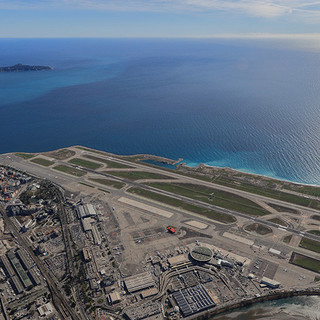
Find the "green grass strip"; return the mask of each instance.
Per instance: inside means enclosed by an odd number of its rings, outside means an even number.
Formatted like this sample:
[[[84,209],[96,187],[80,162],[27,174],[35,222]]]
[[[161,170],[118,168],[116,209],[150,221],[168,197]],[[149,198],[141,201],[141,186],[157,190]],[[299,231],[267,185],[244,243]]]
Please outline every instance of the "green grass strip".
[[[309,230],[311,231],[306,231],[311,234],[318,235],[320,236],[320,230]]]
[[[155,173],[151,172],[137,171],[106,171],[104,172],[117,177],[118,177],[134,181],[136,180],[149,179],[172,179],[172,178],[168,176]]]
[[[102,165],[98,163],[92,162],[84,159],[78,158],[74,158],[70,160],[69,159],[69,163],[71,163],[79,166],[86,167],[84,168],[95,170],[101,167]]]
[[[81,182],[80,183],[80,184],[91,188],[96,188],[94,186]]]
[[[247,199],[234,194],[205,186],[193,184],[175,183],[168,184],[164,183],[151,183],[147,185],[173,193],[188,197],[193,199],[201,201],[224,208],[244,213],[249,215],[256,216],[261,216],[266,215],[270,213],[255,203]]]
[[[272,188],[272,184],[280,184],[282,188],[320,197],[320,187],[306,186],[301,187],[300,185],[292,184],[287,185],[282,181],[274,179],[266,179],[267,183],[265,186],[261,186],[242,181],[238,179],[232,179],[235,177],[246,177],[250,180],[253,176],[253,175],[240,172],[238,173],[234,172],[231,177],[225,176],[225,169],[221,168],[216,168],[216,172],[213,174],[207,175],[199,173],[193,171],[187,172],[178,169],[160,168],[164,171],[173,172],[180,175],[195,178],[201,180],[208,181],[240,190],[287,202],[317,209],[320,208],[320,202],[318,201],[280,191]],[[136,162],[145,159],[140,155],[134,155],[132,156],[120,156],[118,157],[128,161]],[[82,147],[78,147],[76,148],[105,155],[103,152],[98,151]],[[154,165],[142,162],[144,165],[154,167]],[[260,180],[264,180],[262,176]]]
[[[36,154],[20,153],[15,153],[15,155],[21,158],[26,159],[30,159],[34,157],[35,155],[36,157]]]
[[[88,172],[71,167],[64,165],[59,165],[54,167],[53,168],[53,169],[72,175],[79,177],[83,176]]]
[[[299,245],[301,247],[315,252],[320,253],[320,242],[310,239],[306,238],[302,238]]]
[[[320,273],[320,261],[306,256],[295,253],[294,259],[292,263],[295,265],[305,268],[309,270],[314,271]]]
[[[320,207],[320,201],[314,200],[288,193],[273,189],[269,187],[262,187],[246,183],[241,182],[240,184],[233,183],[228,179],[221,178],[217,178],[212,182],[223,185],[244,191],[252,193],[279,200],[295,204],[307,207],[316,208],[316,209]]]
[[[313,196],[315,196],[319,197],[320,195],[320,189],[319,187],[311,186],[307,186],[294,184],[290,184],[288,185],[284,185],[283,188],[289,190]]]
[[[54,161],[52,161],[42,158],[35,158],[30,161],[38,164],[47,167],[54,164]]]
[[[105,164],[106,164],[108,168],[133,168],[129,166],[119,163],[118,163],[114,161],[109,160],[94,156],[90,155],[83,155],[83,157],[85,157],[89,159],[104,163]]]
[[[227,214],[221,213],[208,209],[193,205],[185,202],[181,200],[170,197],[153,192],[139,188],[133,187],[127,190],[130,194],[131,193],[163,203],[179,208],[192,212],[202,215],[220,222],[227,223],[232,223],[236,221],[235,217]]]
[[[97,183],[112,187],[118,189],[120,189],[125,186],[125,183],[124,183],[117,181],[105,179],[99,178],[90,178],[87,180],[93,181]]]

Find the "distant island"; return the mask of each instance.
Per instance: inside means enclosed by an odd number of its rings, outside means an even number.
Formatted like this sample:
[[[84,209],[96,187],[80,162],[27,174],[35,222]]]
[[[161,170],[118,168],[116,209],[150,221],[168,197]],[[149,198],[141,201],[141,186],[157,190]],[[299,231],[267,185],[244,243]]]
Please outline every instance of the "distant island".
[[[17,72],[34,71],[51,70],[54,68],[47,66],[34,66],[30,65],[16,64],[16,65],[4,67],[0,67],[0,72]]]

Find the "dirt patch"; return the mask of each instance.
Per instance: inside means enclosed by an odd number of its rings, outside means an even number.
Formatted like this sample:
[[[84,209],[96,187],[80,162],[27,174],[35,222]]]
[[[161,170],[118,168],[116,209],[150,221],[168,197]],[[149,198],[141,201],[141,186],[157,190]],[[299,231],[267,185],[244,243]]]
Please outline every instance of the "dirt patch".
[[[254,223],[247,226],[245,228],[246,231],[253,232],[260,235],[266,235],[270,233],[272,233],[272,229],[268,227],[258,223]]]
[[[181,237],[179,237],[180,240],[185,239],[197,237],[208,238],[212,238],[212,236],[199,232],[189,228],[183,227],[182,228],[181,226],[180,231],[185,231],[181,233],[184,235]]]
[[[75,155],[76,154],[75,151],[67,149],[60,149],[55,151],[44,153],[43,154],[49,157],[54,158],[58,160],[65,160]]]
[[[267,205],[268,205],[279,212],[284,212],[296,214],[300,214],[301,213],[297,210],[283,206],[271,203],[267,203]]]
[[[283,242],[289,244],[292,238],[292,235],[287,235],[289,236],[286,236],[283,238]]]

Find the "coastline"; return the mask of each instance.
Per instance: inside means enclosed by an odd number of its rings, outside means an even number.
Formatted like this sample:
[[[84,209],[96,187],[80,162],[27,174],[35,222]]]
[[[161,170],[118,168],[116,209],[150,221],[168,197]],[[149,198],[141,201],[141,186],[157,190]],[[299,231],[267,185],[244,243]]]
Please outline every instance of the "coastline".
[[[267,295],[253,298],[234,303],[228,306],[224,306],[218,309],[208,310],[196,315],[188,317],[188,320],[203,320],[210,319],[215,316],[224,313],[228,313],[237,309],[248,307],[258,303],[269,301],[279,300],[287,298],[291,298],[299,296],[320,296],[320,289],[315,289],[313,290],[309,288],[304,290],[298,290],[300,291],[295,290],[284,292],[277,292],[273,293],[271,292]]]
[[[3,152],[10,151],[5,163],[24,170],[54,183],[67,193],[76,204],[79,199],[102,208],[95,223],[98,231],[102,230],[103,242],[101,246],[106,258],[101,264],[101,275],[96,267],[98,283],[104,274],[116,277],[115,287],[110,290],[123,293],[120,280],[133,274],[138,275],[145,265],[152,271],[151,263],[144,264],[145,258],[157,257],[155,250],[169,249],[176,254],[175,246],[195,245],[195,240],[226,252],[222,258],[239,254],[243,263],[251,259],[252,266],[244,268],[243,276],[252,269],[258,274],[254,282],[258,288],[261,274],[280,282],[281,289],[261,289],[244,292],[243,299],[235,289],[229,296],[222,291],[215,307],[186,319],[241,319],[233,316],[251,306],[252,309],[287,303],[283,299],[294,301],[300,296],[309,301],[320,300],[320,284],[319,275],[298,265],[288,264],[289,253],[293,250],[320,259],[320,254],[300,246],[300,242],[305,238],[320,241],[320,235],[308,233],[320,228],[320,160],[320,151],[317,147],[318,118],[320,110],[317,106],[319,91],[314,90],[319,82],[318,55],[301,53],[282,47],[280,51],[275,40],[262,45],[244,41],[196,41],[183,41],[173,46],[171,41],[154,41],[152,46],[144,40],[46,40],[32,39],[3,45],[4,49],[30,48],[27,50],[15,50],[17,58],[29,56],[34,60],[49,59],[56,69],[48,79],[40,73],[5,76],[2,106],[8,111],[3,114]],[[165,194],[183,198],[178,193],[163,191],[160,186],[179,189],[192,187],[194,197],[187,200],[201,206],[200,201],[206,197],[201,208],[219,206],[221,189],[231,205],[238,206],[233,200],[245,199],[244,205],[266,210],[270,214],[253,216],[235,215],[237,222],[224,225],[196,213],[192,215],[180,208],[161,202]],[[88,290],[77,290],[77,285],[73,281],[71,298],[65,297],[68,305],[75,296],[74,316],[80,311],[84,318],[87,308],[82,297],[92,297],[97,311],[104,305],[114,311],[109,318],[120,319],[120,306],[109,306],[106,287],[102,289],[103,304]],[[97,267],[99,247],[90,241],[93,234],[89,231],[84,238],[85,244],[94,255],[89,264],[81,259],[69,259],[70,278],[79,280],[79,287],[89,281],[72,273],[72,268],[87,272],[89,266]],[[81,244],[71,247],[76,223],[79,231],[75,236],[82,235],[80,221],[68,213],[60,220],[64,244],[81,258]],[[163,232],[164,237],[146,238],[144,244],[130,240],[145,236],[144,229],[153,232],[160,225],[165,232],[168,225],[181,229],[181,239]],[[173,212],[173,218],[168,218],[119,201],[121,196]],[[49,148],[67,149],[71,145],[76,152],[75,156],[63,159],[49,157]],[[151,185],[160,187],[152,194],[159,196],[157,201],[128,191]],[[259,223],[272,225],[272,233],[260,235],[249,228]],[[221,279],[230,272],[218,270],[219,281],[207,285],[213,294],[223,286]],[[121,174],[138,177],[150,172],[150,181],[125,180]],[[29,158],[15,157],[24,148],[35,153]],[[70,162],[74,159],[98,166],[97,170]],[[88,152],[75,149],[74,143],[89,143]],[[192,230],[191,222],[199,220],[206,228]],[[127,295],[123,304],[134,305],[133,295]],[[62,294],[66,277],[56,283]],[[49,273],[49,263],[56,257],[50,253],[50,260],[43,263]],[[269,253],[269,249],[281,250],[281,257]],[[12,137],[12,123],[17,123],[16,134]],[[257,258],[263,259],[256,271],[254,265]],[[59,303],[53,292],[50,296],[58,307]],[[4,61],[12,59],[3,49]],[[237,282],[228,283],[233,290],[237,287]],[[50,230],[52,223],[46,223],[43,229]],[[96,319],[104,319],[103,314],[95,313]],[[63,166],[70,169],[64,172],[56,169]],[[60,258],[64,258],[70,256],[67,249]],[[122,249],[113,250],[112,241]],[[120,167],[112,167],[112,161],[120,163]],[[254,243],[251,247],[238,239]],[[298,279],[304,273],[308,278]],[[62,50],[68,43],[68,51]],[[279,269],[273,269],[279,261]],[[114,154],[102,150],[113,150]],[[174,178],[165,180],[166,175]],[[137,238],[132,234],[137,231]]]
[[[290,183],[303,186],[320,187],[320,185],[304,183],[288,180],[284,178],[276,177],[250,172],[240,170],[229,167],[224,167],[209,165],[205,163],[200,163],[196,166],[189,166],[185,163],[183,157],[176,160],[165,157],[146,153],[138,154],[124,155],[111,153],[106,151],[100,150],[85,146],[78,145],[70,146],[71,147],[77,147],[90,149],[90,150],[116,157],[130,158],[135,157],[142,157],[145,159],[150,159],[154,160],[158,162],[163,162],[171,165],[175,165],[179,163],[179,165],[187,168],[191,170],[196,170],[202,167],[206,167],[210,169],[221,170],[227,170],[235,174],[246,174],[255,177],[259,178],[263,178],[271,180],[276,180],[282,182]]]
[[[289,180],[278,177],[271,177],[266,175],[249,172],[243,171],[229,167],[222,167],[210,165],[203,163],[201,163],[194,167],[190,166],[183,162],[184,158],[180,158],[176,160],[161,156],[145,153],[141,154],[137,154],[125,155],[111,153],[106,151],[100,150],[85,146],[77,145],[71,146],[72,147],[81,148],[85,148],[89,149],[94,152],[105,154],[109,156],[128,158],[137,157],[142,157],[145,159],[150,159],[154,160],[158,162],[163,162],[168,164],[175,165],[179,162],[179,165],[187,168],[193,170],[203,167],[206,167],[210,169],[221,170],[227,170],[233,173],[238,174],[246,174],[254,177],[280,181],[283,182],[292,183],[297,185],[315,187],[320,187],[320,185],[304,183]],[[46,151],[49,152],[51,151]]]
[[[17,90],[9,78],[5,81],[2,106],[14,103],[19,120],[28,140],[22,135],[13,141],[8,137],[4,137],[2,145],[3,152],[23,149],[27,146],[30,151],[46,150],[48,144],[57,148],[64,145],[87,144],[99,149],[128,154],[137,152],[157,154],[175,158],[184,157],[191,166],[202,162],[215,167],[230,167],[242,172],[311,185],[320,185],[318,160],[319,148],[312,149],[312,145],[316,146],[316,121],[307,141],[303,140],[303,130],[291,130],[303,123],[304,115],[317,114],[317,93],[300,91],[305,87],[296,86],[295,77],[289,80],[288,94],[275,97],[271,93],[280,89],[272,82],[261,87],[259,81],[253,83],[249,86],[243,84],[243,91],[235,91],[235,97],[223,94],[224,83],[218,80],[229,74],[236,74],[251,82],[251,77],[224,61],[226,52],[236,60],[237,56],[233,51],[229,51],[231,42],[246,53],[256,45],[230,41],[223,43],[201,43],[203,52],[213,52],[226,63],[226,69],[218,69],[212,56],[194,65],[190,57],[185,59],[182,70],[187,76],[190,66],[202,85],[193,87],[193,91],[183,92],[184,83],[182,74],[177,74],[176,84],[179,89],[167,95],[163,92],[165,103],[156,101],[157,95],[149,84],[154,82],[162,94],[163,70],[171,74],[173,70],[168,57],[161,58],[161,64],[154,61],[156,50],[147,51],[143,49],[135,61],[130,53],[123,59],[113,59],[93,49],[91,61],[80,61],[78,40],[70,42],[71,61],[62,50],[56,63],[53,53],[48,51],[47,63],[55,67],[56,71],[50,76],[51,80],[44,79],[30,84],[31,90]],[[157,116],[153,119],[147,111],[145,115],[146,125],[166,115],[164,110],[175,110],[174,114],[169,112],[170,124],[165,130],[157,125],[159,132],[150,131],[146,136],[140,127],[136,137],[135,122],[130,122],[132,135],[125,136],[125,121],[117,121],[124,118],[134,110],[140,110],[144,91],[148,111],[155,102],[154,111]],[[117,79],[115,85],[134,93],[136,77],[141,70],[147,70],[150,61],[144,57],[148,57],[157,71],[148,75],[148,82],[139,81],[135,99],[126,102],[113,97],[113,78]],[[61,134],[62,140],[54,138],[54,114],[61,111],[60,99],[64,105],[70,106],[70,112],[64,111],[63,127],[70,128],[70,124],[77,123],[71,130],[75,135]],[[108,136],[101,135],[92,128],[83,137],[77,128],[86,127],[86,121],[81,112],[92,109],[100,115],[96,119],[88,112],[88,119],[98,121],[102,129],[104,122],[108,130]],[[190,106],[187,112],[182,113],[189,127],[186,132],[181,125],[177,126],[184,95]],[[302,60],[293,52],[285,70],[293,72]],[[30,108],[35,113],[38,126],[29,132],[25,125],[32,123],[32,118],[23,112]],[[33,40],[31,46],[35,61],[43,62],[38,50],[42,40]],[[110,105],[102,109],[90,100],[90,94],[96,95],[103,101],[110,101]],[[77,96],[86,87],[83,106],[72,105],[72,96]],[[316,83],[314,63],[310,63],[310,69],[306,69],[306,80]],[[254,55],[253,75],[260,76],[262,67],[258,56]],[[253,87],[260,101],[270,101],[270,108],[264,108],[257,103],[250,93]],[[33,133],[41,129],[45,138],[42,142],[32,143]],[[132,44],[121,40],[121,46],[112,42],[115,52],[122,52],[123,47],[131,48]],[[198,114],[199,118],[192,120],[192,114],[198,110],[196,101],[203,98],[203,108]],[[299,107],[298,98],[312,99],[305,106],[306,112]],[[64,39],[55,42],[48,41],[47,46],[65,46]],[[10,107],[4,116],[9,124],[14,118]],[[276,54],[277,58],[266,56],[268,62],[279,63],[281,56]],[[22,84],[28,84],[28,75],[20,75]],[[221,102],[216,106],[211,105],[214,95]],[[208,90],[204,83],[210,84],[210,89],[204,97],[200,92]],[[181,53],[185,52],[185,47],[179,45],[176,49]],[[308,167],[304,159],[304,155],[310,156]],[[17,57],[16,62],[23,61],[23,53]],[[190,46],[191,50],[196,57],[199,53]],[[108,42],[101,41],[101,46],[109,46]],[[176,104],[170,105],[170,99],[175,99]],[[4,133],[10,132],[10,128],[5,126]],[[4,65],[10,65],[9,60],[4,59]],[[40,72],[31,77],[43,77]],[[263,112],[265,118],[260,119],[259,112]],[[120,108],[113,107],[118,103],[124,107]],[[89,48],[93,44],[89,42],[85,45]],[[201,70],[207,70],[206,74],[201,74]],[[318,175],[312,175],[312,168]],[[144,40],[136,42],[144,45]],[[279,74],[279,82],[284,76]],[[248,142],[248,132],[252,135]],[[114,128],[111,123],[118,123]],[[302,78],[305,73],[299,72]],[[80,109],[80,113],[72,111]],[[228,79],[233,83],[234,79]]]
[[[282,299],[297,296],[306,296],[315,295],[320,296],[320,291],[319,282],[309,283],[309,282],[305,285],[309,287],[305,289],[293,289],[290,284],[285,291],[283,287],[281,290],[272,290],[267,293],[263,292],[258,296],[253,294],[249,296],[244,300],[227,300],[226,304],[220,307],[211,309],[187,318],[188,319],[209,319],[210,317],[218,315],[225,312],[230,312],[236,309],[250,306],[257,303],[266,301]],[[103,157],[107,157],[108,160],[114,161],[117,159],[125,159],[128,161],[138,164],[144,159],[152,159],[158,162],[173,163],[177,163],[176,160],[149,154],[127,155],[118,155],[78,145],[78,146],[67,147],[54,151],[64,151],[68,148],[78,149],[77,156],[86,156],[85,150],[86,151],[97,154],[97,158],[99,158],[99,154]],[[190,169],[189,176],[194,176],[194,173],[200,172],[205,177],[206,170],[224,173],[231,173],[235,179],[234,182],[237,182],[237,175],[247,177],[253,177],[259,180],[264,180],[279,181],[279,180],[263,176],[246,173],[230,168],[224,168],[209,166],[202,164],[194,168],[191,168],[180,162],[177,167],[181,169]],[[31,158],[42,155],[45,156],[53,152],[52,150],[47,152],[37,153],[21,153],[20,155],[31,155]],[[210,175],[208,177],[210,181],[215,182]],[[14,153],[8,153],[5,155],[19,155]],[[164,169],[173,172],[175,170],[168,169]],[[155,166],[159,168],[157,165],[150,164],[150,166]],[[141,171],[141,166],[137,166]],[[69,154],[66,159],[71,156]],[[70,150],[75,154],[75,151]]]
[[[266,178],[272,180],[277,180],[282,182],[295,184],[297,185],[315,187],[320,187],[320,183],[319,185],[315,184],[311,184],[293,181],[294,180],[288,180],[284,178],[277,177],[273,177],[266,175],[255,173],[247,171],[243,171],[238,169],[236,169],[229,167],[225,167],[213,166],[206,164],[200,163],[197,167],[202,165],[210,168],[219,169],[224,169],[232,171],[236,173],[248,174],[249,175],[254,176],[258,178]]]
[[[62,149],[66,148],[70,148],[87,149],[95,153],[112,157],[123,158],[125,159],[140,158],[139,160],[153,160],[157,162],[172,165],[177,165],[177,169],[181,167],[194,172],[199,172],[199,169],[206,168],[209,170],[227,171],[235,175],[239,174],[246,175],[260,179],[266,179],[272,181],[276,181],[285,183],[292,184],[299,186],[316,187],[320,187],[320,185],[304,183],[293,181],[278,177],[273,177],[266,175],[250,172],[243,171],[229,167],[223,167],[210,165],[203,163],[201,163],[196,166],[189,166],[185,163],[183,157],[176,160],[165,157],[152,154],[145,153],[131,154],[127,155],[117,154],[86,146],[80,145],[71,145],[73,146],[68,146],[57,149],[45,151],[37,152],[24,152],[27,153],[36,155],[39,154],[45,154],[53,151]],[[19,153],[22,151],[17,151],[13,152],[3,153],[5,154],[12,154]],[[152,166],[152,164],[146,164]]]

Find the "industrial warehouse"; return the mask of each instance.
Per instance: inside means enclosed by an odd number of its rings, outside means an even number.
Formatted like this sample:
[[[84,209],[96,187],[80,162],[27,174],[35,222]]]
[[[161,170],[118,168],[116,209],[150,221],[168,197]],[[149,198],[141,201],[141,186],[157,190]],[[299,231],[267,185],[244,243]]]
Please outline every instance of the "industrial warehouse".
[[[85,205],[80,205],[76,208],[77,214],[79,219],[82,219],[88,217],[96,216],[97,213],[96,212],[92,204],[83,204]]]
[[[146,272],[146,273],[136,275],[125,279],[125,285],[128,292],[131,293],[138,291],[155,286],[155,282],[150,272]]]
[[[25,289],[29,289],[34,286],[41,285],[41,279],[39,275],[39,272],[25,252],[21,249],[16,250],[12,248],[7,254],[0,257],[2,267],[3,267],[14,287],[17,294],[21,293]]]
[[[192,320],[208,317],[243,305],[273,298],[299,294],[308,290],[308,294],[314,294],[319,286],[315,271],[295,265],[302,259],[318,264],[317,253],[307,253],[305,248],[299,246],[300,239],[311,241],[318,236],[306,233],[308,229],[290,230],[288,221],[307,218],[311,225],[313,213],[308,213],[288,204],[273,203],[272,199],[253,201],[254,196],[235,196],[236,202],[249,203],[253,215],[263,201],[264,215],[255,220],[223,210],[216,212],[216,203],[221,195],[218,191],[211,192],[210,182],[164,171],[158,172],[142,163],[129,162],[122,158],[118,160],[112,155],[105,156],[81,147],[73,147],[57,151],[34,155],[16,161],[16,156],[10,155],[9,163],[21,164],[36,177],[45,176],[45,181],[36,178],[16,186],[14,181],[26,174],[3,170],[2,192],[14,191],[5,203],[3,215],[6,229],[1,239],[0,256],[0,285],[8,305],[8,313],[14,311],[14,316],[8,319],[60,320],[65,319],[80,320],[91,319],[165,320]],[[215,207],[210,212],[218,221],[188,213],[186,207],[180,203],[185,200],[186,194],[195,196],[195,202],[190,198],[189,205],[197,206],[208,195],[208,201],[201,210],[208,212],[210,206]],[[283,211],[289,227],[274,227],[275,221],[280,222]],[[222,195],[227,199],[232,194],[230,190]],[[54,181],[55,185],[50,184],[47,180]],[[268,219],[267,211],[273,215]],[[295,246],[291,241],[292,234]]]
[[[165,258],[158,252],[159,259],[153,258],[152,265],[156,268],[158,264],[163,269],[162,278],[157,278],[150,272],[145,272],[124,278],[123,284],[127,294],[136,302],[140,302],[139,307],[133,307],[125,312],[128,319],[136,320],[161,318],[161,313],[157,303],[146,302],[142,303],[142,301],[148,301],[166,293],[169,303],[167,312],[174,319],[178,312],[185,318],[212,310],[219,304],[240,299],[249,293],[254,296],[260,296],[264,290],[279,288],[280,283],[266,277],[258,278],[253,274],[244,272],[243,262],[242,262],[231,257],[222,259],[220,251],[215,251],[206,246],[202,246],[198,243],[189,247],[188,253],[178,250],[182,253]],[[123,298],[118,292],[111,292],[108,297],[109,302],[111,305],[124,303]]]
[[[183,289],[177,292],[173,293],[173,296],[176,302],[184,317],[186,317],[199,312],[215,306],[216,305],[206,289],[203,285],[198,285],[193,287]]]

